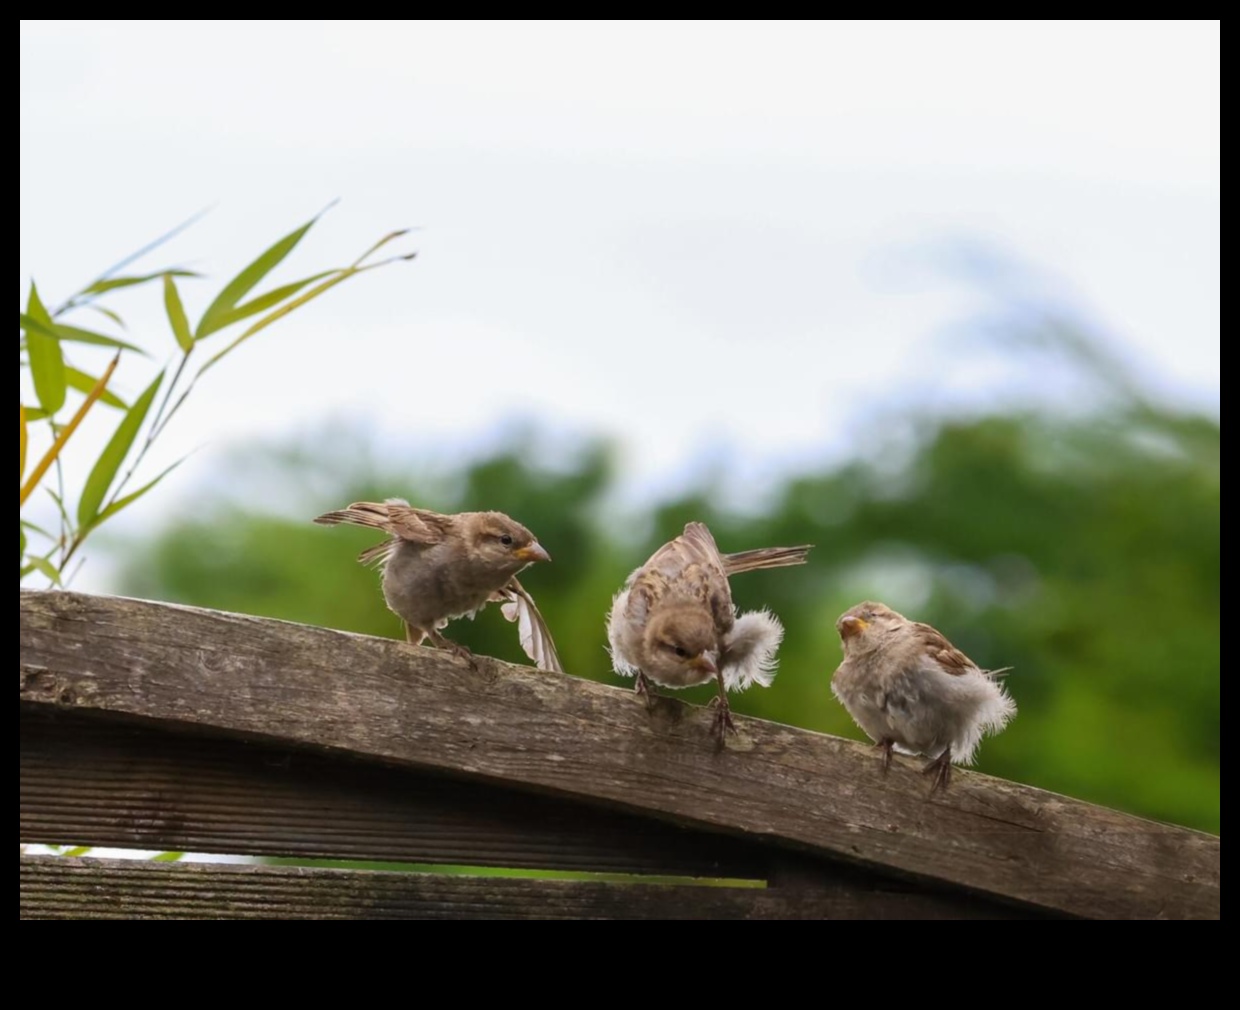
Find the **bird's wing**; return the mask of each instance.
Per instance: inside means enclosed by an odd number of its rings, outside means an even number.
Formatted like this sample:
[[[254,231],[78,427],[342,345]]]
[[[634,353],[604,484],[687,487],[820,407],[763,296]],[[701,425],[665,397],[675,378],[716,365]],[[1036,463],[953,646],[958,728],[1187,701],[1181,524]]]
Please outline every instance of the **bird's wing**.
[[[520,643],[527,656],[541,669],[559,673],[565,672],[562,666],[548,627],[532,598],[514,577],[495,597],[502,602],[501,611],[507,620],[517,623]]]
[[[349,524],[382,530],[402,540],[429,546],[441,542],[453,526],[453,517],[413,507],[401,499],[389,499],[383,503],[355,502],[345,509],[329,512],[317,517],[314,522],[326,525]],[[390,551],[390,545],[378,545],[374,550]]]
[[[954,646],[936,629],[924,623],[913,623],[918,642],[924,649],[926,655],[937,663],[944,672],[953,675],[962,675],[977,668],[976,664]]]

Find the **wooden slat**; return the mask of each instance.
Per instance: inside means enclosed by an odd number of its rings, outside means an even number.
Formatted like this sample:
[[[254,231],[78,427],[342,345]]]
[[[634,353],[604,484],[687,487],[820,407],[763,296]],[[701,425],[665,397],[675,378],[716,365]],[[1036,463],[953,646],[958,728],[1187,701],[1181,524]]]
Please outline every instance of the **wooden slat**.
[[[195,864],[21,856],[20,861],[20,917],[25,918],[475,918],[771,919],[920,919],[1021,917],[1019,912],[957,896],[944,900],[908,893],[860,892],[851,889],[778,891],[763,889],[450,876],[428,874],[310,868]]]
[[[737,718],[739,734],[720,752],[709,738],[710,713],[667,699],[650,713],[630,691],[482,659],[476,668],[447,654],[388,641],[261,619],[144,602],[64,593],[21,594],[20,693],[23,700],[50,708],[93,710],[226,730],[251,737],[332,750],[551,793],[798,848],[1046,908],[1089,917],[1219,917],[1220,841],[1214,836],[1148,821],[1020,785],[962,772],[945,794],[927,797],[925,780],[903,761],[884,779],[869,748],[851,742],[753,719]]]
[[[164,850],[759,879],[766,877],[766,848],[645,818],[405,768],[395,768],[228,738],[195,736],[71,713],[49,715],[23,704],[20,725],[20,842],[106,846]]]

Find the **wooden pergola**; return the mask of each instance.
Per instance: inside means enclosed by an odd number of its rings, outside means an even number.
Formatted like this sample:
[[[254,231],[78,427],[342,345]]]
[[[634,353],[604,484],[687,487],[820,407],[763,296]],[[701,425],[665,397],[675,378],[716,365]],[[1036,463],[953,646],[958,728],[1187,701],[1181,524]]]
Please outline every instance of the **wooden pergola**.
[[[1185,918],[1220,917],[1220,839],[975,773],[959,772],[948,791],[930,796],[917,765],[899,761],[885,778],[871,749],[855,742],[742,716],[723,750],[709,736],[710,712],[666,698],[650,710],[631,691],[480,657],[476,668],[449,654],[322,628],[150,602],[58,592],[20,594],[20,841],[34,843],[417,864],[419,871],[20,856],[22,917]],[[568,879],[461,874],[459,866],[571,872]]]

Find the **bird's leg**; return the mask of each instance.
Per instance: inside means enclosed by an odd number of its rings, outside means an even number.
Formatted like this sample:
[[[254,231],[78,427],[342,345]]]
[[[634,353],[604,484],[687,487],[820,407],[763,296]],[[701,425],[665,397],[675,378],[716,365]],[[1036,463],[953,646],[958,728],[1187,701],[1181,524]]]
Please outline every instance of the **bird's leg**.
[[[478,670],[478,661],[470,649],[460,644],[448,639],[436,630],[432,630],[427,633],[431,640],[437,648],[451,652],[455,657],[465,660],[473,670]]]
[[[935,759],[927,764],[923,770],[923,774],[933,776],[931,795],[940,789],[946,790],[950,781],[952,767],[951,750],[949,746]]]
[[[635,693],[644,698],[648,708],[652,706],[658,697],[651,682],[642,671],[638,670],[635,679]]]
[[[402,621],[402,626],[404,627],[406,642],[412,645],[420,645],[425,637],[425,633],[413,628],[408,622]]]
[[[712,699],[711,706],[715,711],[712,732],[722,745],[728,732],[737,732],[730,714],[730,708],[726,694],[722,671],[716,673],[719,691],[716,698]]]
[[[892,760],[893,747],[894,741],[889,738],[883,738],[875,743],[874,747],[881,752],[882,761],[881,768],[884,776],[888,774]]]

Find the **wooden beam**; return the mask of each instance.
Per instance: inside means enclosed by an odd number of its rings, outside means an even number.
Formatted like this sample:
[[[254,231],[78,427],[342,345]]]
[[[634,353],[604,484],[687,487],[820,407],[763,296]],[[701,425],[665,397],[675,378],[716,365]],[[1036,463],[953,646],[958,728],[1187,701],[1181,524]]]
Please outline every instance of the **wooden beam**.
[[[580,800],[848,860],[1055,911],[1091,917],[1219,917],[1220,840],[1214,836],[1148,821],[1032,788],[965,772],[955,776],[950,791],[929,798],[923,777],[901,762],[883,779],[870,749],[852,742],[750,718],[737,718],[739,733],[718,751],[709,735],[710,713],[667,699],[650,712],[630,691],[482,659],[476,669],[451,655],[394,642],[263,619],[146,602],[68,593],[21,593],[20,697],[46,709],[90,710],[197,727],[450,773]]]
[[[367,918],[493,919],[497,918],[572,919],[917,919],[1021,917],[1019,912],[971,902],[963,895],[942,900],[919,894],[825,890],[772,890],[748,887],[713,887],[572,880],[519,879],[337,869],[152,862],[45,856],[20,856],[19,914],[21,918]]]
[[[587,807],[578,802],[542,796],[412,768],[398,768],[246,740],[177,732],[74,712],[48,714],[23,703],[20,721],[19,842],[32,843],[434,864],[454,864],[699,877],[766,879],[769,847],[630,814]]]

